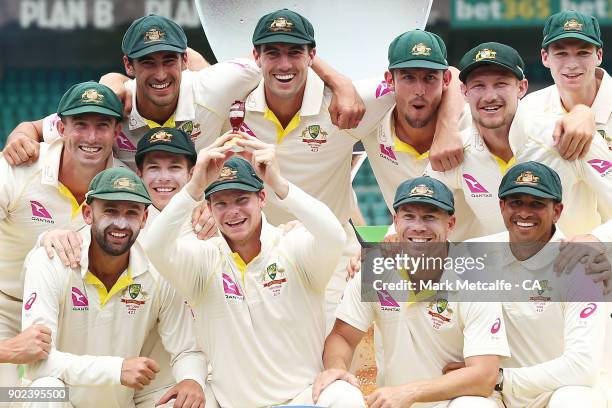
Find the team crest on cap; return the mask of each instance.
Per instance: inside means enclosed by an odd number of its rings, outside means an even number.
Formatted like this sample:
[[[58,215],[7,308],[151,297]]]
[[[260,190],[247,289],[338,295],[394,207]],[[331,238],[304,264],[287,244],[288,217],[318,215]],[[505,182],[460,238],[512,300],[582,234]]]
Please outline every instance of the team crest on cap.
[[[566,31],[582,31],[583,29],[583,24],[579,23],[576,19],[570,19],[565,22],[563,28]]]
[[[237,175],[238,171],[229,167],[225,166],[221,169],[220,174],[218,180],[219,181],[233,180],[238,178]]]
[[[481,50],[480,50],[476,53],[475,60],[475,61],[479,61],[485,59],[496,59],[496,51],[486,48]]]
[[[417,56],[430,56],[431,54],[431,48],[426,46],[424,43],[419,43],[415,45],[414,45],[411,51],[412,55]]]
[[[81,96],[81,102],[84,103],[92,103],[101,104],[103,101],[104,97],[105,96],[101,94],[95,89],[87,89]]]
[[[125,177],[122,177],[115,180],[114,180],[113,184],[113,188],[116,189],[136,190],[136,185],[134,181],[129,178]]]
[[[171,142],[172,138],[172,135],[165,131],[161,130],[151,135],[151,136],[149,140],[150,143],[161,142]]]
[[[434,192],[434,191],[425,185],[424,184],[420,184],[416,186],[410,191],[410,196],[425,196],[429,197],[433,196]]]
[[[276,32],[292,32],[294,23],[284,17],[280,17],[275,19],[274,19],[272,23],[270,24],[269,31]]]
[[[156,28],[152,28],[150,29],[144,33],[144,44],[148,43],[160,41],[164,40],[166,36],[166,33]]]
[[[535,185],[539,184],[540,177],[539,177],[535,175],[530,171],[524,171],[517,177],[516,182],[518,184],[530,184]]]

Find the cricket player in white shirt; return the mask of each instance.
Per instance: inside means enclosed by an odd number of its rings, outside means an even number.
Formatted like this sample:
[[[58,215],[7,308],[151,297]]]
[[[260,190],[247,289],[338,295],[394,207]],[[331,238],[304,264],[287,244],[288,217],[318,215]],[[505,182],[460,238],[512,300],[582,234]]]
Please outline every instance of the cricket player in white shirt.
[[[321,358],[325,333],[324,290],[341,253],[345,236],[340,224],[328,208],[288,182],[280,174],[273,147],[252,137],[238,141],[238,145],[251,151],[244,153],[254,165],[239,157],[229,158],[231,146],[223,145],[234,136],[226,134],[200,153],[192,177],[183,190],[176,194],[150,227],[146,250],[156,266],[195,308],[200,339],[212,366],[211,388],[220,406],[257,407],[286,403],[311,403],[311,385],[322,366]],[[205,197],[222,236],[205,241],[187,241],[179,238],[181,228],[205,190]],[[263,182],[305,227],[290,232],[286,235],[266,222],[261,212],[266,196],[263,190]],[[348,383],[339,381],[323,401],[324,406],[363,407],[363,399],[358,389]]]
[[[373,322],[380,331],[384,355],[384,378],[378,389],[367,398],[369,407],[497,407],[495,400],[490,398],[497,380],[500,357],[508,357],[509,353],[500,303],[450,301],[434,291],[410,292],[407,303],[394,299],[387,291],[377,291],[379,302],[362,302],[362,279],[358,277],[350,281],[338,310],[335,326],[326,341],[323,361],[326,370],[319,375],[314,387],[314,400],[334,380],[356,381],[348,371],[355,347]],[[453,196],[444,184],[430,177],[420,177],[403,182],[398,188],[394,202],[395,214],[394,223],[401,240],[427,256],[447,257],[449,247],[431,243],[446,243],[449,234],[455,223]],[[444,270],[412,270],[409,280],[414,283],[424,280],[441,281]],[[454,361],[457,356],[470,362],[461,370],[450,374],[443,371],[447,363]],[[392,271],[399,274],[403,271]]]
[[[580,263],[571,276],[557,277],[553,271],[553,265],[557,250],[556,245],[564,236],[557,224],[563,209],[561,180],[556,172],[544,164],[531,161],[513,166],[503,178],[498,192],[499,204],[507,231],[479,238],[478,241],[491,242],[492,251],[486,251],[490,262],[495,262],[495,268],[501,277],[531,276],[543,285],[525,302],[503,302],[504,317],[510,346],[511,358],[502,362],[502,378],[501,389],[504,402],[508,408],[529,407],[543,407],[554,408],[584,406],[599,408],[606,406],[603,390],[608,386],[600,383],[600,372],[605,344],[610,342],[605,337],[605,308],[598,302],[603,288],[589,279],[580,279],[585,269]],[[560,293],[553,295],[553,289]]]
[[[204,406],[205,358],[196,343],[193,318],[184,301],[151,265],[137,239],[140,230],[146,222],[147,214],[146,208],[151,202],[142,181],[128,169],[108,169],[97,175],[91,182],[83,210],[83,217],[88,226],[79,231],[84,244],[79,268],[64,266],[59,257],[49,260],[44,248],[33,249],[26,260],[24,291],[28,299],[23,308],[23,329],[35,324],[44,324],[51,328],[53,344],[48,359],[28,366],[26,376],[32,382],[30,387],[53,386],[70,386],[70,405],[77,407],[134,407],[134,389],[141,390],[154,379],[160,368],[155,361],[146,357],[138,357],[151,330],[155,327],[171,357],[173,374],[178,384],[170,389],[157,403],[164,404],[174,397],[179,407]]]
[[[603,45],[599,24],[596,17],[573,10],[565,10],[552,15],[545,22],[541,51],[542,62],[550,71],[555,84],[530,94],[523,101],[529,112],[543,111],[559,116],[565,115],[577,105],[581,104],[590,107],[594,112],[597,132],[612,150],[612,78],[601,66],[603,55]]]

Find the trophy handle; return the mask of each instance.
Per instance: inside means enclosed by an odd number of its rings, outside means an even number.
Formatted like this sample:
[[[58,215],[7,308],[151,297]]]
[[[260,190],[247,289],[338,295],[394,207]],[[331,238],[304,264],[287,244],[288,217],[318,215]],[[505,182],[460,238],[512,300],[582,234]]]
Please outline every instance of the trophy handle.
[[[201,23],[210,45],[218,61],[222,61],[252,54],[252,33],[259,18],[269,12],[286,7],[303,15],[310,20],[314,27],[317,46],[317,54],[339,71],[354,79],[359,79],[382,75],[387,66],[387,52],[390,42],[398,35],[406,31],[418,28],[424,29],[431,9],[432,0],[388,0],[377,2],[369,0],[332,1],[326,0],[314,0],[295,2],[284,0],[194,0]]]

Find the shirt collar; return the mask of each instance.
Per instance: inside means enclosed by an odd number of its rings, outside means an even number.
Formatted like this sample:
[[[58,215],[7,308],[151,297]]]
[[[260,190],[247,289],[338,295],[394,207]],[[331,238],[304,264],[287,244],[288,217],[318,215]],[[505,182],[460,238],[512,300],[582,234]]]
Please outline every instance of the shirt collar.
[[[150,264],[145,252],[137,239],[130,249],[128,268],[131,272],[131,277],[134,278],[150,270]],[[81,276],[84,280],[89,268],[88,251],[91,244],[91,226],[87,225],[78,230],[83,242],[82,243],[80,269]]]
[[[504,267],[518,261],[519,263],[528,270],[539,270],[553,263],[559,252],[559,245],[546,245],[537,253],[531,257],[523,261],[517,260],[513,253],[511,251],[509,243],[509,235],[507,231],[504,236],[504,238],[507,243],[504,247],[504,250],[502,256],[502,262]],[[566,237],[564,235],[556,225],[555,227],[555,231],[548,243],[562,242],[560,241]]]
[[[41,159],[42,166],[41,179],[41,184],[53,186],[57,187],[59,183],[60,164],[64,146],[62,137],[61,137],[50,143],[45,155]],[[121,161],[115,160],[111,152],[107,160],[105,168],[118,167],[121,165]]]
[[[313,71],[309,69],[306,84],[304,95],[301,108],[299,112],[301,117],[318,115],[320,113],[323,100],[325,86],[323,82]],[[257,87],[248,96],[246,100],[245,107],[247,111],[264,112],[267,106],[265,96],[264,80],[262,79]]]
[[[186,70],[181,73],[181,82],[178,101],[176,110],[174,114],[174,121],[179,122],[194,120],[195,118],[195,106],[193,92],[193,72]],[[129,116],[128,126],[130,130],[136,129],[147,125],[144,117],[137,111],[136,94],[136,80],[131,80],[126,82],[125,86],[132,96],[132,109]]]

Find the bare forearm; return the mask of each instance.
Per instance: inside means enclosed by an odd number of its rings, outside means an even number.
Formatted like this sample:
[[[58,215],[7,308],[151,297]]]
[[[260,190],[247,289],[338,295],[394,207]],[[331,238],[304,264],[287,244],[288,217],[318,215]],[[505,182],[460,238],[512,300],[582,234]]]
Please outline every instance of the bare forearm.
[[[481,368],[477,367],[467,367],[452,371],[435,379],[412,382],[405,385],[416,392],[416,402],[430,402],[448,400],[461,396],[474,396],[489,397],[494,390],[496,380],[496,376],[485,374]]]
[[[27,122],[23,122],[16,126],[14,130],[8,135],[7,141],[11,140],[19,135],[23,135],[37,142],[41,142],[43,139],[42,123],[42,119],[37,121]]]
[[[342,336],[332,332],[327,338],[325,342],[325,346],[323,356],[323,364],[325,369],[337,368],[348,371],[354,354],[354,349]]]

